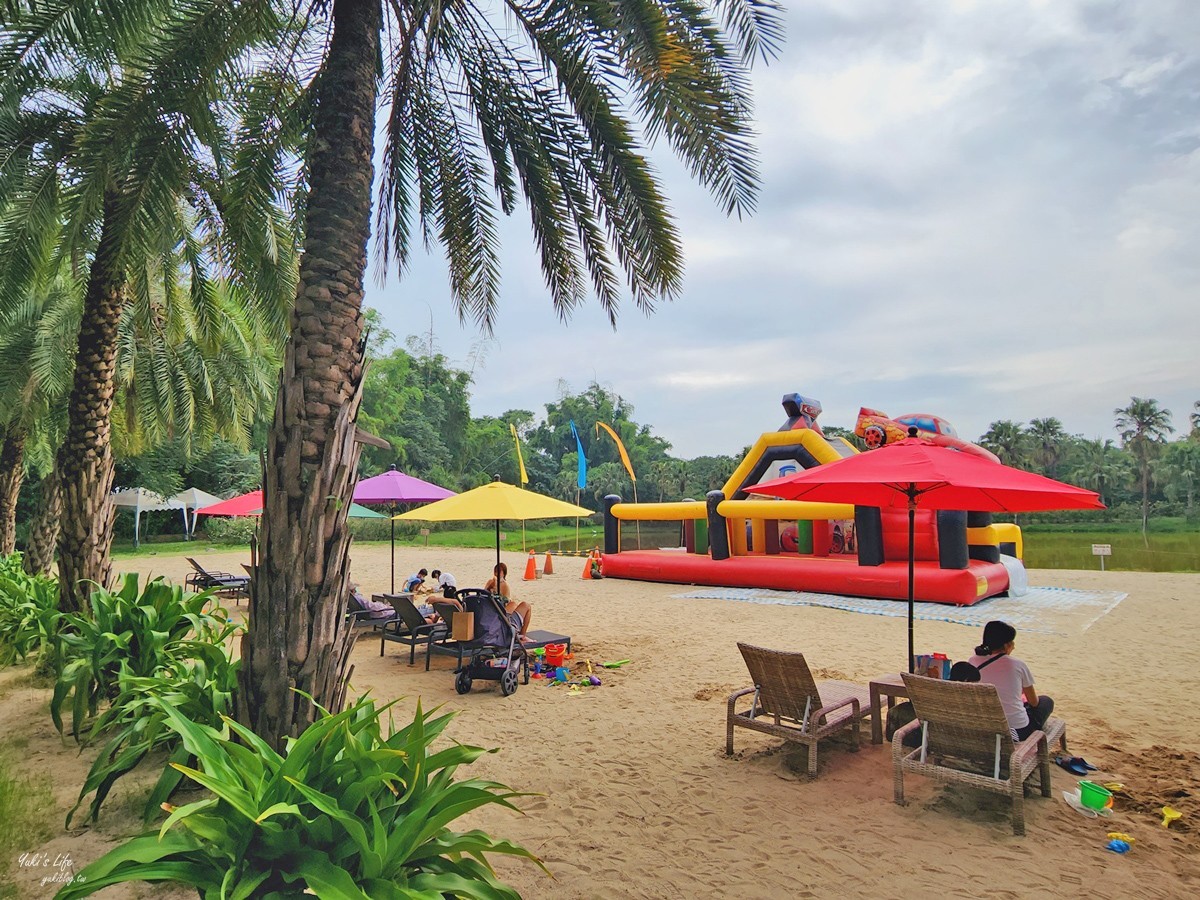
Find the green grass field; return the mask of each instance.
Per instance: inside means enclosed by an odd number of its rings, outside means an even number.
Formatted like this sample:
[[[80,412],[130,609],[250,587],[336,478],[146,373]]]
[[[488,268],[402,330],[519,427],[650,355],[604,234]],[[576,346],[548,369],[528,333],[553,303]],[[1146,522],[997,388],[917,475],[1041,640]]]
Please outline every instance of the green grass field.
[[[1200,572],[1200,532],[1150,533],[1146,544],[1139,533],[1090,530],[1082,531],[1042,530],[1036,527],[1024,529],[1026,565],[1031,568],[1060,569],[1100,569],[1099,558],[1092,554],[1092,544],[1111,544],[1113,553],[1105,561],[1105,567],[1111,570]],[[571,554],[578,549],[584,552],[603,545],[603,530],[589,523],[581,523],[578,534],[573,526],[545,525],[527,526],[523,537],[519,524],[503,529],[503,549],[509,553],[532,549],[539,554],[549,550],[557,554]],[[473,528],[458,530],[433,530],[426,536],[397,538],[397,546],[410,548],[431,547],[456,547],[489,548],[495,544],[495,529]],[[160,555],[189,555],[211,545],[237,549],[237,544],[213,544],[201,538],[191,542],[148,543],[135,550],[127,544],[114,546],[114,556],[120,558]],[[677,539],[678,525],[654,529],[643,522],[643,547],[665,546]],[[388,542],[358,538],[355,544],[380,544]],[[624,535],[628,544],[633,529],[627,526]]]
[[[1111,544],[1113,554],[1104,560],[1105,569],[1132,571],[1200,572],[1200,533],[1149,534],[1147,544],[1139,533],[1114,533],[1105,531],[1045,532],[1025,531],[1025,562],[1029,568],[1064,569],[1100,569],[1100,558],[1092,554],[1092,544]]]

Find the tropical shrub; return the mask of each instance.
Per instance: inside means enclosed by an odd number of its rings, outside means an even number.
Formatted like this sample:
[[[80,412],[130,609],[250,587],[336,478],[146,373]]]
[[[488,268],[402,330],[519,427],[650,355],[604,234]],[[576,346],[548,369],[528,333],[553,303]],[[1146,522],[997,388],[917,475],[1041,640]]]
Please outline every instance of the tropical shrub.
[[[319,718],[298,737],[289,739],[283,756],[248,729],[226,718],[220,730],[194,723],[159,700],[162,709],[199,768],[175,767],[213,795],[182,807],[165,806],[170,815],[160,830],[134,838],[89,865],[57,895],[60,900],[87,896],[111,884],[134,881],[169,881],[194,887],[202,897],[293,898],[308,894],[330,898],[519,898],[517,893],[497,879],[486,857],[499,852],[540,862],[522,847],[478,831],[454,832],[449,824],[469,811],[494,803],[514,809],[511,799],[520,795],[497,783],[479,780],[453,780],[456,769],[490,751],[460,744],[430,751],[452,716],[426,716],[419,704],[413,721],[405,726],[384,737],[379,718],[392,704],[377,709],[373,700],[364,697],[343,712]]]
[[[22,555],[15,553],[0,559],[0,666],[9,665],[18,660],[23,661],[34,652],[44,655],[45,651],[53,648],[59,621],[57,580],[41,575],[29,575],[22,569]]]
[[[156,577],[140,593],[137,574],[129,574],[117,592],[96,588],[89,598],[90,616],[76,613],[64,614],[57,640],[58,672],[50,710],[56,727],[63,732],[63,708],[71,700],[71,733],[79,738],[85,718],[97,715],[101,702],[116,697],[122,677],[155,677],[174,660],[191,658],[196,641],[211,644],[220,643],[236,629],[221,608],[207,614],[203,607],[213,598],[210,591],[193,594]]]
[[[87,815],[90,820],[97,819],[101,807],[116,781],[139,765],[151,752],[169,752],[169,762],[185,765],[194,763],[164,711],[169,707],[194,723],[219,727],[224,716],[234,714],[233,700],[240,661],[232,658],[223,644],[192,640],[179,647],[191,657],[171,660],[153,677],[119,676],[119,693],[94,722],[86,743],[91,743],[106,735],[110,736],[92,766],[75,805],[66,818],[67,827],[87,796],[94,792]],[[170,798],[183,777],[181,770],[168,764],[150,794],[143,815],[147,823],[159,813],[161,804]]]
[[[220,543],[241,544],[248,544],[256,532],[258,521],[256,517],[206,517],[203,527],[204,534],[209,540]]]

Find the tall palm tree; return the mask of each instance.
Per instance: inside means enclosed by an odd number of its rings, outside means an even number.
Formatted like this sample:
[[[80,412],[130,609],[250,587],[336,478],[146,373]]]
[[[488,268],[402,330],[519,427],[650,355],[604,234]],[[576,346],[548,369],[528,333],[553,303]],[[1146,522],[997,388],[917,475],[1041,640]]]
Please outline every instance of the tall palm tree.
[[[999,420],[992,423],[980,439],[980,445],[996,454],[1002,463],[1015,467],[1022,467],[1027,458],[1028,436],[1020,424],[1009,420]]]
[[[1128,407],[1114,409],[1116,428],[1123,442],[1123,446],[1133,454],[1138,468],[1142,500],[1142,533],[1145,541],[1147,532],[1152,468],[1152,462],[1168,434],[1175,431],[1170,424],[1171,414],[1169,410],[1160,408],[1157,399],[1132,397]]]
[[[1035,447],[1035,455],[1044,475],[1057,479],[1065,441],[1068,437],[1059,419],[1053,417],[1031,420],[1026,433]]]
[[[1195,411],[1190,414],[1190,422],[1193,433],[1200,433],[1200,401],[1196,401],[1194,404],[1194,409]]]
[[[0,298],[19,296],[35,282],[46,265],[46,248],[53,248],[52,267],[68,260],[86,270],[84,300],[74,364],[67,431],[56,462],[62,506],[59,564],[62,609],[80,609],[88,583],[107,584],[111,571],[110,550],[114,510],[109,496],[113,475],[111,432],[116,350],[122,314],[132,295],[130,280],[147,260],[157,260],[165,240],[188,251],[201,233],[220,233],[219,211],[251,202],[235,195],[223,197],[230,79],[241,74],[231,65],[259,35],[234,16],[230,4],[175,5],[149,0],[116,5],[65,0],[35,1],[6,3],[0,39],[0,144],[9,150],[0,168],[0,200],[9,212],[0,226]],[[293,271],[285,249],[268,240],[280,263],[261,267],[254,274]],[[235,257],[253,243],[230,237],[227,252]],[[191,258],[192,268],[219,264],[220,259]],[[172,284],[177,273],[160,267],[158,281]]]
[[[217,436],[246,447],[251,426],[271,401],[282,347],[282,337],[225,281],[184,291],[190,285],[160,285],[143,277],[134,279],[134,301],[121,312],[115,360],[113,442],[117,455],[136,453],[179,435],[187,439],[187,446],[203,446]],[[0,319],[0,421],[7,422],[6,437],[13,435],[58,445],[46,430],[61,437],[68,391],[71,386],[71,348],[76,341],[82,298],[79,286],[66,276],[58,278],[44,300],[24,303],[13,314]],[[13,484],[14,495],[25,473],[21,459],[0,461],[0,484]],[[39,522],[37,561],[30,566],[36,570],[48,568],[44,530],[58,535],[57,518]],[[15,533],[15,506],[0,499],[0,537]],[[42,485],[49,505],[54,507],[53,480]],[[207,311],[196,310],[196,303],[202,299]]]
[[[592,292],[613,322],[624,292],[645,312],[681,291],[682,263],[678,234],[639,140],[665,140],[731,215],[754,209],[757,178],[752,142],[747,64],[774,52],[782,32],[775,0],[615,0],[605,3],[442,0],[301,0],[286,5],[299,34],[275,59],[302,69],[314,63],[305,50],[320,47],[311,95],[304,252],[266,462],[261,561],[244,648],[239,716],[276,745],[306,726],[316,712],[297,687],[328,708],[339,707],[345,690],[349,641],[341,616],[348,574],[346,515],[357,474],[356,418],[362,390],[362,291],[371,218],[376,109],[381,92],[388,106],[376,236],[385,267],[408,263],[416,229],[424,243],[442,243],[449,261],[451,293],[460,313],[490,329],[500,288],[496,216],[527,208],[553,307],[565,317]],[[120,23],[103,21],[110,5],[71,0],[28,0],[67,46],[97,27],[128,45],[140,34],[129,22],[152,21],[174,50],[137,48],[154,72],[173,66],[174,82],[218,96],[215,81],[275,7],[271,0],[193,0],[178,10],[162,0],[134,0],[118,5]],[[92,271],[119,275],[127,215],[95,252]],[[113,178],[106,184],[117,212],[126,209],[128,182]],[[253,149],[238,159],[251,163],[269,153],[267,142],[252,140]],[[71,7],[69,30],[43,11]]]
[[[498,295],[497,213],[510,214],[526,203],[553,307],[564,317],[593,291],[612,321],[624,287],[644,311],[681,290],[682,265],[678,236],[655,178],[639,146],[634,120],[649,139],[664,138],[731,214],[753,209],[756,185],[745,62],[770,52],[779,36],[778,7],[762,0],[618,0],[614,2],[398,2],[335,0],[298,5],[329,34],[315,91],[309,149],[304,251],[289,340],[266,457],[259,577],[254,582],[249,629],[243,640],[239,717],[275,744],[307,726],[316,710],[297,688],[333,709],[344,699],[350,639],[341,614],[348,583],[348,536],[345,519],[357,472],[356,420],[362,392],[362,295],[371,224],[375,121],[381,91],[387,106],[376,239],[384,264],[407,264],[417,224],[422,241],[442,243],[449,261],[451,293],[461,315],[490,328]]]
[[[17,496],[24,478],[26,442],[47,438],[46,431],[60,431],[61,417],[54,415],[55,408],[63,405],[70,382],[70,356],[66,351],[78,327],[78,307],[79,287],[65,267],[48,285],[35,291],[22,302],[0,311],[0,429],[4,438],[0,461],[0,556],[12,553],[15,546]]]

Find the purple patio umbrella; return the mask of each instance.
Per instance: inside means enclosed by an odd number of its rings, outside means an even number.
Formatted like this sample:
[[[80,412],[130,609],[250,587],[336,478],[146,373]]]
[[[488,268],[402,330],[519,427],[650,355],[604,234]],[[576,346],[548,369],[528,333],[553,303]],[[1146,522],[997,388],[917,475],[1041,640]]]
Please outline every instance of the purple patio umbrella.
[[[396,470],[394,465],[386,472],[360,481],[356,486],[353,498],[355,502],[365,504],[389,504],[394,515],[397,503],[428,503],[454,496],[455,492]],[[391,592],[395,594],[395,573],[394,569],[395,549],[395,520],[391,525]]]

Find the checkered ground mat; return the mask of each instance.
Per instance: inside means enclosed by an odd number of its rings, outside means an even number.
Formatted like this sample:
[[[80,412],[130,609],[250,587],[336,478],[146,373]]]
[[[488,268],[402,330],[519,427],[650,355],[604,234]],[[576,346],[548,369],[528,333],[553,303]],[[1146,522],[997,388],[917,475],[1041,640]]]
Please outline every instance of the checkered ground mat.
[[[1082,633],[1126,598],[1126,593],[1031,586],[1027,594],[1019,598],[993,597],[965,607],[925,602],[915,602],[915,619],[940,621],[978,627],[993,619],[1003,619],[1022,631],[1066,635]],[[765,589],[711,587],[697,589],[675,596],[680,598],[719,599],[778,605],[818,606],[854,612],[901,618],[907,618],[907,602],[807,592],[791,592]]]

